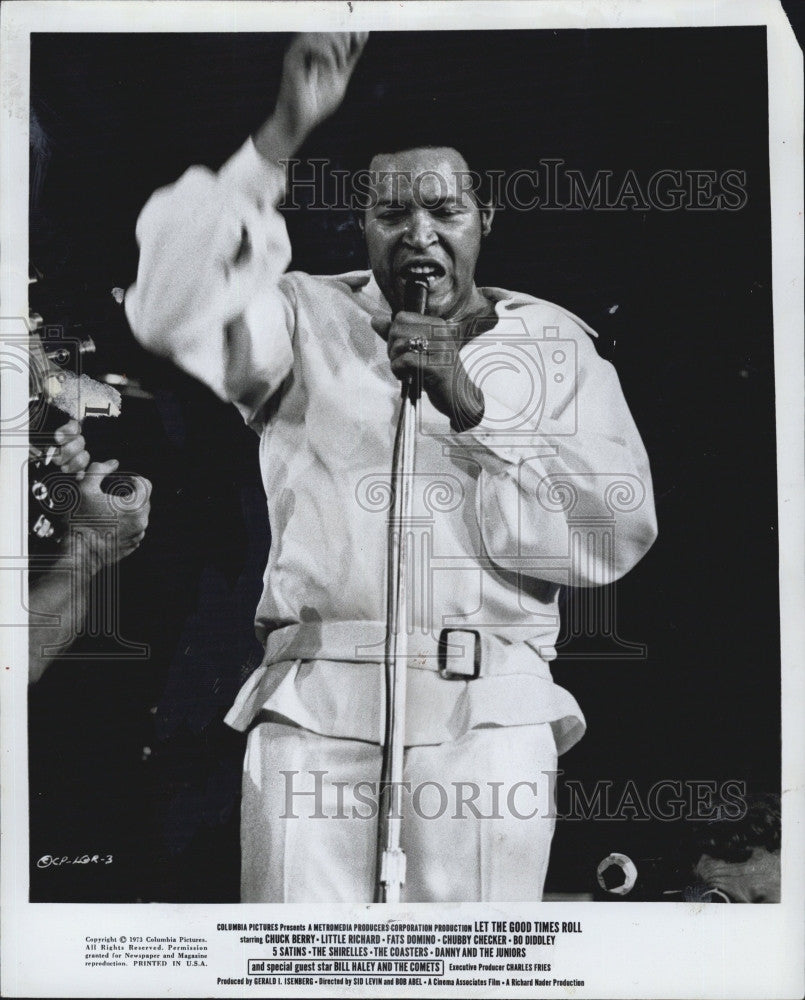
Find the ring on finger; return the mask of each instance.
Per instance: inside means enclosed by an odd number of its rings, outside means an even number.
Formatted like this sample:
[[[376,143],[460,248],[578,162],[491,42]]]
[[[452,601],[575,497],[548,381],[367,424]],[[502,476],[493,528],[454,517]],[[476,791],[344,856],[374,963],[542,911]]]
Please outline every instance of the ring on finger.
[[[409,350],[418,353],[428,354],[429,350],[429,343],[426,337],[417,337],[409,338],[408,345]]]

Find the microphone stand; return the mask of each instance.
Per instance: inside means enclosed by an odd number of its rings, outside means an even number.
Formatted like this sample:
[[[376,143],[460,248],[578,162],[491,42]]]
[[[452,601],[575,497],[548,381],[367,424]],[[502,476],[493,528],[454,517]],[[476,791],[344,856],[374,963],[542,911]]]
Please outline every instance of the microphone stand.
[[[402,824],[402,789],[405,733],[408,626],[406,610],[409,552],[408,526],[412,515],[416,436],[416,405],[420,388],[407,378],[402,386],[402,400],[395,437],[392,462],[392,481],[393,507],[388,529],[387,568],[387,609],[385,655],[385,720],[383,754],[379,801],[377,850],[375,884],[375,902],[399,903],[405,881],[406,857],[400,845]],[[404,310],[422,314],[426,312],[428,281],[411,280],[406,284]]]

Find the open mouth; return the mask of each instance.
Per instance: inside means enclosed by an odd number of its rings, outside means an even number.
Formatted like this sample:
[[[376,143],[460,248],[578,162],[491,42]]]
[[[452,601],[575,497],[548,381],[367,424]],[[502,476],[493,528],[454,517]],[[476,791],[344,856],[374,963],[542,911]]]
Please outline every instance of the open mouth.
[[[405,280],[413,279],[424,280],[431,284],[440,278],[445,276],[446,272],[445,268],[437,262],[428,260],[430,261],[414,261],[406,263],[400,270],[400,276]]]

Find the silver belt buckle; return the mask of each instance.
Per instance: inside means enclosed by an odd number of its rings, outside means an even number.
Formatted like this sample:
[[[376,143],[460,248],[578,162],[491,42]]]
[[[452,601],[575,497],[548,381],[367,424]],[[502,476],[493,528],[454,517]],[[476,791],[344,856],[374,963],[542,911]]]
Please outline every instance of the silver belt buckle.
[[[459,629],[443,629],[439,635],[437,657],[439,675],[445,680],[468,680],[479,679],[481,672],[481,639],[480,634],[477,630]],[[462,651],[461,656],[449,655],[448,637],[459,637],[463,637]],[[457,665],[457,661],[465,664],[471,652],[473,668],[472,672],[454,670],[450,664]],[[471,636],[473,640],[473,647],[470,652],[468,640]]]

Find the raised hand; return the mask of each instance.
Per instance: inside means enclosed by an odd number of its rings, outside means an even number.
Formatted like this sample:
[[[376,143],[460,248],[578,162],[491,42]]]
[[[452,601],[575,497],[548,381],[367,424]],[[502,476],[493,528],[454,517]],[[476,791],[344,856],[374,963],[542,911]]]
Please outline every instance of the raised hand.
[[[255,144],[262,155],[275,162],[292,156],[312,130],[332,114],[341,104],[350,78],[368,38],[368,33],[308,33],[297,35],[286,52],[279,94],[274,113],[255,137]]]

